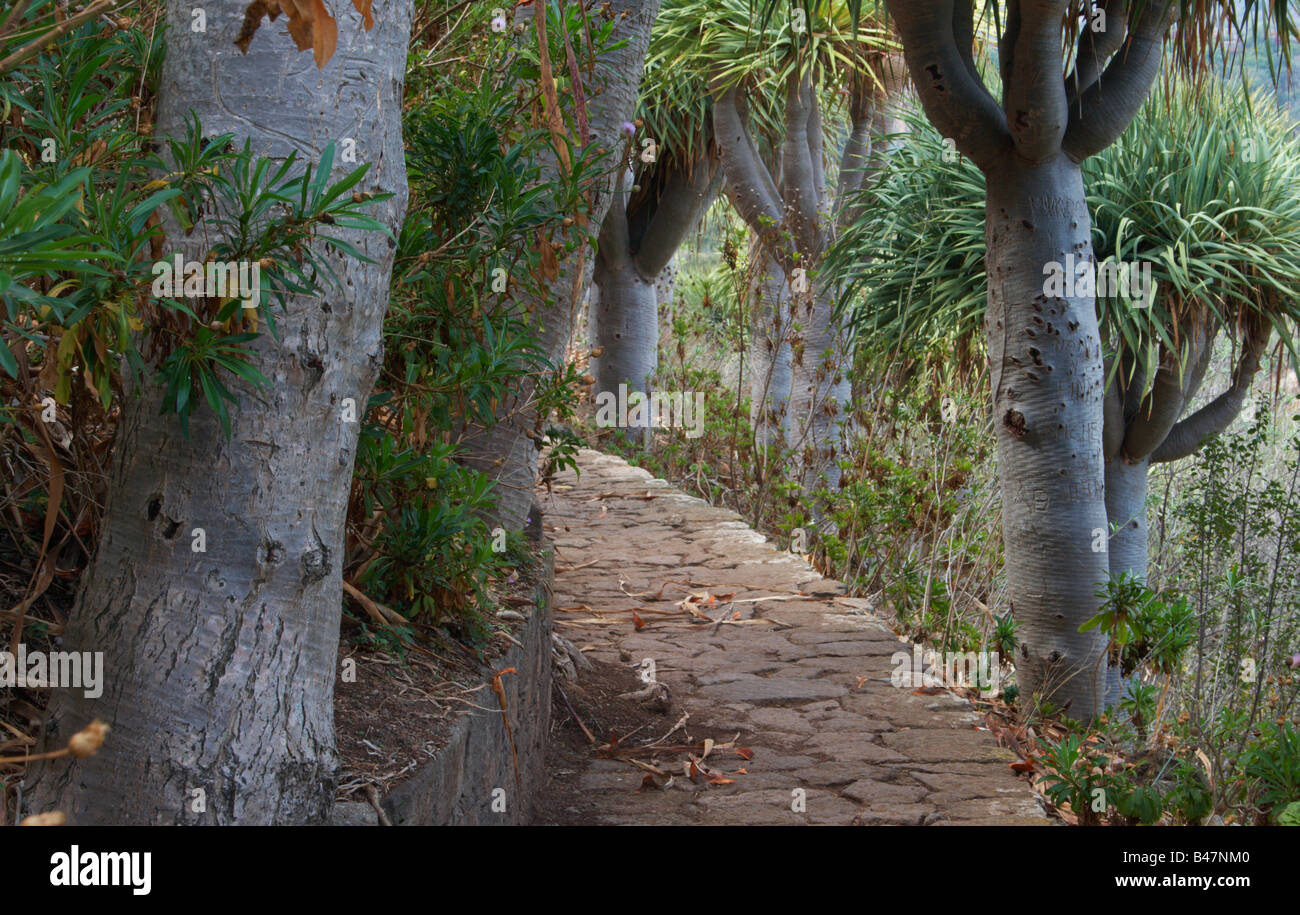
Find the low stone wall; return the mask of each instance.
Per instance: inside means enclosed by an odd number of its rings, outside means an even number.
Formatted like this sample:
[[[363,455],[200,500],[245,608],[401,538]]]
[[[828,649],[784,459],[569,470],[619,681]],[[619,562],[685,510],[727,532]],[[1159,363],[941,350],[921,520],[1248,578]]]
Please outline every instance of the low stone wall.
[[[475,694],[477,704],[489,710],[469,708],[454,722],[447,745],[380,801],[392,825],[522,825],[531,821],[533,805],[545,782],[545,745],[549,728],[552,685],[551,631],[552,627],[551,588],[553,579],[553,553],[547,549],[534,607],[525,626],[513,635],[520,642],[484,670],[487,679],[499,671],[513,667],[518,672],[502,676],[518,769],[496,695],[490,687]],[[373,823],[377,818],[368,804],[337,804],[335,823],[341,824]]]

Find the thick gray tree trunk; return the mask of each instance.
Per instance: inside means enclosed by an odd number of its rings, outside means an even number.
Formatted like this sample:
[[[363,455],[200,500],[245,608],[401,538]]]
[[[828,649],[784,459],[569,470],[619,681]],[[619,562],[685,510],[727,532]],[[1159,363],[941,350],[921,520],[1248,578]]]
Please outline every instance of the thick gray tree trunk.
[[[658,341],[658,297],[655,278],[642,276],[633,259],[612,249],[602,248],[598,255],[593,280],[600,292],[593,303],[592,314],[594,337],[603,354],[592,360],[592,374],[597,378],[596,391],[617,393],[620,384],[627,385],[629,391],[648,392],[651,380],[657,369]]]
[[[837,292],[833,278],[818,275],[818,265],[840,219],[847,219],[858,200],[858,192],[878,168],[887,146],[879,142],[881,130],[891,123],[885,113],[887,92],[901,89],[901,80],[863,81],[854,88],[849,111],[849,129],[840,158],[838,189],[833,198],[825,173],[824,126],[812,74],[792,72],[785,88],[784,117],[785,133],[779,156],[761,157],[747,125],[747,90],[718,78],[713,85],[713,124],[731,202],[753,233],[750,262],[762,266],[751,279],[752,318],[749,357],[751,408],[758,444],[771,446],[781,434],[796,458],[794,474],[807,491],[823,484],[834,490],[840,478],[841,431],[852,392],[848,372],[851,349],[848,337],[832,316]]]
[[[672,304],[675,291],[678,269],[675,256],[656,278],[656,298],[661,309],[666,308]]]
[[[394,246],[382,233],[338,232],[377,262],[367,265],[326,253],[343,284],[317,297],[296,297],[278,318],[281,340],[265,335],[254,343],[255,363],[272,383],[261,392],[234,383],[241,404],[231,410],[233,437],[227,442],[213,413],[205,407],[194,414],[188,440],[174,415],[160,414],[161,388],[151,383],[124,401],[101,541],[67,625],[64,649],[105,652],[104,696],[89,701],[78,691],[56,692],[44,739],[55,749],[95,717],[112,726],[103,750],[86,760],[57,760],[39,769],[30,795],[32,810],[64,810],[75,824],[257,824],[325,822],[332,807],[336,764],[333,706],[346,509],[359,425],[382,358],[382,333]],[[371,212],[396,234],[407,205],[400,116],[412,7],[410,0],[375,4],[373,30],[366,32],[351,8],[339,9],[337,54],[318,72],[310,53],[299,53],[281,24],[263,24],[245,57],[234,47],[244,3],[209,5],[206,33],[192,32],[191,3],[169,0],[166,62],[162,75],[157,135],[183,138],[188,114],[197,113],[208,136],[231,130],[264,155],[284,156],[293,148],[314,162],[328,142],[356,142],[357,160],[371,165],[359,190],[396,194]],[[169,235],[165,250],[201,261],[213,241],[201,224],[192,236]],[[335,158],[335,177],[358,167]],[[207,552],[192,551],[200,528]]]
[[[495,482],[496,512],[491,522],[509,529],[521,529],[531,505],[538,472],[539,449],[533,437],[540,422],[533,396],[535,385],[531,379],[522,379],[517,396],[502,405],[503,420],[487,430],[470,430],[463,439],[464,463],[481,471]],[[610,168],[625,143],[619,127],[633,117],[651,31],[661,0],[609,0],[608,7],[615,17],[614,37],[624,44],[598,58],[592,87],[588,85],[590,145],[609,151],[603,165]],[[576,224],[565,237],[579,240],[571,252],[558,251],[558,272],[543,299],[520,295],[513,304],[537,329],[542,350],[555,365],[561,365],[574,331],[579,307],[587,292],[594,266],[589,243],[599,231],[612,200],[613,173],[593,183],[586,228]],[[561,167],[553,153],[542,164],[545,175],[557,176]],[[517,17],[531,28],[534,5],[517,7]],[[593,297],[593,312],[603,306]]]
[[[793,349],[791,372],[791,392],[788,413],[788,440],[802,460],[802,484],[807,490],[820,485],[832,490],[837,489],[841,473],[837,459],[841,452],[841,428],[845,422],[851,395],[848,367],[851,351],[846,332],[833,317],[835,291],[827,286],[831,280],[819,278],[814,295],[796,303],[800,326]]]
[[[1148,565],[1148,530],[1146,504],[1148,485],[1149,461],[1144,459],[1134,463],[1127,463],[1121,460],[1108,461],[1105,470],[1105,499],[1108,521],[1111,526],[1108,550],[1108,571],[1113,578],[1126,574],[1145,579]]]
[[[790,291],[784,272],[774,258],[767,256],[764,248],[753,238],[750,245],[750,274],[748,287],[750,299],[750,343],[747,356],[751,406],[751,416],[757,443],[762,446],[774,446],[787,440],[790,400],[792,388],[791,314]]]
[[[989,298],[986,323],[997,437],[1008,589],[1018,628],[1017,672],[1023,696],[1043,699],[1085,721],[1103,711],[1106,694],[1105,637],[1077,630],[1100,610],[1096,591],[1110,573],[1107,553],[1091,549],[1096,538],[1106,536],[1103,429],[1105,373],[1094,298],[1050,293],[1043,281],[1048,265],[1091,260],[1090,222],[1078,164],[1114,142],[1141,107],[1160,68],[1163,40],[1180,6],[1171,0],[1156,0],[1135,17],[1125,16],[1126,4],[1112,3],[1106,33],[1094,35],[1084,22],[1073,74],[1063,73],[1062,21],[1072,7],[1067,0],[1022,0],[1008,4],[998,56],[1003,95],[999,101],[989,91],[974,60],[975,2],[968,0],[928,3],[886,0],[903,42],[909,71],[930,121],[985,173],[987,181],[986,231]]]
[[[1102,442],[1104,372],[1094,299],[1090,296],[1050,297],[1044,293],[1043,264],[1063,262],[1067,251],[1084,260],[1091,258],[1090,221],[1079,166],[1061,154],[1032,169],[1014,161],[988,170],[986,224],[989,299],[987,330],[992,380],[1008,586],[1020,638],[1016,661],[1022,696],[1040,694],[1076,716],[1092,717],[1104,686],[1105,638],[1095,630],[1080,634],[1079,624],[1097,614],[1097,589],[1107,580],[1107,554],[1092,549],[1097,533],[1106,531]]]
[[[593,311],[595,341],[602,355],[592,361],[597,393],[617,394],[622,384],[631,392],[649,394],[658,365],[660,281],[685,237],[694,230],[715,196],[716,160],[706,150],[691,163],[676,150],[661,150],[657,162],[640,168],[637,192],[630,192],[634,180],[626,170],[615,185],[614,200],[605,216],[599,238],[594,281],[599,290]],[[648,417],[647,435],[654,417]]]

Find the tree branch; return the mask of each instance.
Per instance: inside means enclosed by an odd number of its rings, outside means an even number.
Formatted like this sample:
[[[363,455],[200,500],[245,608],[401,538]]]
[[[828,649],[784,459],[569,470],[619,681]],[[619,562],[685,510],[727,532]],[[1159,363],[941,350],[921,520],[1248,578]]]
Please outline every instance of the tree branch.
[[[1084,23],[1077,46],[1073,71],[1066,81],[1067,94],[1070,106],[1074,108],[1081,94],[1096,83],[1104,66],[1120,48],[1126,35],[1128,22],[1128,0],[1097,0],[1097,6],[1106,14],[1106,29],[1101,32],[1093,32],[1088,21]]]
[[[1008,0],[1006,13],[1007,21],[1002,33],[998,39],[998,54],[1001,82],[1004,89],[1010,83],[1012,70],[1014,63],[1015,50],[1019,35],[1021,24],[1021,15],[1020,0]]]
[[[727,88],[715,87],[713,98],[713,125],[728,198],[749,227],[761,238],[783,269],[792,268],[789,246],[781,240],[782,211],[781,198],[771,174],[760,158],[744,122],[741,91],[737,86]]]
[[[1062,148],[1074,161],[1080,162],[1106,148],[1120,136],[1144,103],[1161,66],[1164,38],[1179,9],[1179,0],[1151,0],[1136,19],[1129,23],[1127,38],[1122,48],[1107,65],[1101,78],[1087,89],[1070,109],[1070,118]]]
[[[1021,0],[1019,26],[1014,44],[1008,82],[1004,83],[1004,105],[1011,135],[1020,154],[1033,163],[1058,153],[1068,123],[1069,113],[1062,72],[1060,26],[1069,0]]]
[[[1257,372],[1270,335],[1270,329],[1265,319],[1256,317],[1246,331],[1242,351],[1229,388],[1195,413],[1175,424],[1162,444],[1152,453],[1151,463],[1162,463],[1177,460],[1194,453],[1209,438],[1227,428],[1239,413],[1252,381]]]
[[[974,58],[974,0],[956,0],[953,18],[953,33],[955,47],[973,83],[996,105],[996,101],[983,82]]]
[[[597,256],[608,264],[623,264],[629,257],[629,236],[627,184],[630,170],[626,168],[620,168],[616,177],[610,204],[600,227],[597,245]]]
[[[1120,454],[1127,463],[1137,463],[1151,454],[1165,439],[1181,414],[1184,404],[1180,364],[1177,354],[1165,352],[1152,382],[1152,388],[1143,401],[1137,413],[1128,424]]]
[[[815,179],[809,137],[809,126],[813,104],[813,92],[810,75],[793,71],[788,78],[785,111],[785,132],[781,188],[788,228],[801,255],[801,262],[806,266],[817,252],[820,233],[818,205],[820,201],[820,195],[814,185]]]
[[[1122,359],[1120,367],[1114,369],[1113,379],[1111,372],[1117,357],[1113,352],[1107,352],[1104,358],[1105,377],[1112,379],[1106,389],[1103,401],[1103,456],[1107,461],[1118,457],[1123,444],[1125,431],[1124,406],[1124,397],[1122,391],[1123,376]]]
[[[631,248],[637,269],[644,278],[653,279],[665,268],[685,238],[694,228],[716,194],[717,157],[706,152],[695,161],[685,165],[672,160],[660,164],[666,167],[666,173],[658,183],[656,199],[647,205],[651,211],[645,215],[634,213],[631,220],[633,226]]]
[[[813,91],[807,130],[809,155],[811,160],[813,185],[818,216],[817,224],[820,232],[828,224],[825,218],[828,213],[827,199],[828,193],[826,182],[823,124],[819,98]],[[825,244],[827,239],[822,238],[820,243]]]
[[[928,118],[945,137],[953,139],[958,149],[983,169],[991,167],[1009,151],[1011,140],[1004,113],[983,85],[972,78],[957,47],[955,36],[954,1],[965,5],[970,0],[940,0],[924,3],[913,0],[887,0],[890,13],[903,40],[907,64]]]

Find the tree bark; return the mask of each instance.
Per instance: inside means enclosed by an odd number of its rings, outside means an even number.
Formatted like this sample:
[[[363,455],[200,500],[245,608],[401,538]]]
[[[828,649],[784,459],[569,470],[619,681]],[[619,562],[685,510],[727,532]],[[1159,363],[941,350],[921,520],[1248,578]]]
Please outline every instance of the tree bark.
[[[317,297],[294,297],[278,318],[281,340],[265,334],[254,343],[255,363],[272,383],[257,393],[240,384],[228,442],[211,410],[195,411],[187,440],[175,415],[160,414],[161,388],[153,382],[124,400],[101,542],[67,625],[64,648],[105,652],[104,696],[89,701],[78,691],[56,691],[44,737],[51,750],[96,717],[112,726],[99,754],[79,760],[58,759],[35,771],[32,809],[65,811],[75,824],[293,824],[326,822],[333,803],[336,762],[333,708],[346,508],[360,421],[382,360],[382,320],[387,306],[394,243],[379,232],[338,232],[377,262],[367,265],[324,252],[342,283]],[[377,5],[371,32],[350,9],[339,16],[337,53],[322,71],[282,31],[264,24],[244,57],[234,46],[239,16],[211,16],[206,34],[191,32],[190,3],[168,0],[168,51],[162,75],[157,134],[183,138],[187,114],[197,113],[207,136],[229,131],[252,140],[255,152],[282,157],[295,148],[313,162],[328,142],[356,141],[357,160],[372,166],[358,190],[396,194],[371,212],[396,234],[407,204],[400,115],[412,6],[408,0]],[[172,232],[167,251],[202,261],[212,240],[199,227],[189,238]],[[357,166],[335,158],[335,178]],[[193,551],[200,528],[207,552]]]
[[[768,257],[764,246],[753,236],[749,248],[750,275],[747,288],[750,299],[750,343],[747,356],[751,406],[751,419],[759,446],[774,446],[788,439],[789,403],[792,391],[792,360],[790,338],[790,290],[784,273],[775,259]]]
[[[684,238],[694,229],[714,198],[716,161],[706,152],[692,163],[670,153],[649,169],[643,170],[640,181],[648,186],[630,194],[625,191],[632,183],[626,170],[615,185],[614,199],[602,223],[593,280],[598,290],[591,309],[592,337],[602,354],[592,361],[597,393],[617,393],[623,383],[632,391],[648,394],[658,363],[660,293],[658,283]]]
[[[631,258],[603,247],[597,257],[594,282],[599,291],[592,305],[593,329],[602,355],[592,360],[592,374],[597,378],[596,392],[617,393],[621,384],[627,385],[629,392],[648,392],[658,364],[658,298],[655,279],[642,276]]]
[[[1045,293],[1043,264],[1063,263],[1068,252],[1085,261],[1092,258],[1090,222],[1079,165],[1060,154],[1035,167],[1013,161],[988,171],[986,225],[989,289],[987,329],[997,435],[1008,587],[1020,639],[1016,662],[1022,695],[1042,694],[1074,717],[1090,718],[1102,708],[1105,639],[1098,632],[1079,633],[1079,625],[1097,613],[1097,589],[1107,580],[1107,554],[1091,549],[1098,531],[1106,532],[1102,443],[1104,371],[1094,298],[1090,296],[1050,296]]]
[[[834,318],[834,290],[829,287],[830,280],[819,278],[814,294],[802,304],[796,299],[801,329],[797,334],[792,361],[792,388],[789,406],[788,438],[791,445],[801,453],[801,479],[805,489],[824,486],[832,490],[837,489],[841,474],[837,459],[840,453],[841,428],[851,393],[847,370],[850,351],[846,334]]]
[[[1146,504],[1149,464],[1145,458],[1135,463],[1126,463],[1122,457],[1106,461],[1105,482],[1105,507],[1111,531],[1107,545],[1109,575],[1113,578],[1128,575],[1144,582],[1147,576],[1149,535]],[[1108,665],[1106,684],[1106,705],[1113,707],[1123,699],[1126,687],[1118,666]]]
[[[1016,667],[1023,696],[1038,695],[1085,721],[1102,712],[1106,690],[1104,635],[1078,632],[1079,627],[1099,612],[1098,590],[1110,573],[1107,553],[1091,549],[1096,539],[1107,534],[1104,445],[1120,442],[1106,433],[1105,415],[1115,416],[1117,404],[1104,390],[1105,374],[1093,296],[1047,295],[1045,266],[1092,261],[1090,222],[1078,164],[1119,137],[1145,99],[1159,70],[1163,38],[1181,6],[1171,0],[1154,0],[1137,17],[1115,16],[1123,40],[1087,41],[1074,75],[1063,74],[1061,24],[1072,8],[1066,0],[1022,0],[1010,3],[998,50],[1003,96],[1000,105],[984,85],[972,59],[974,0],[921,3],[887,0],[903,42],[908,67],[929,120],[984,172],[987,184],[986,230],[989,297],[987,328],[997,434],[1008,588],[1020,638]]]

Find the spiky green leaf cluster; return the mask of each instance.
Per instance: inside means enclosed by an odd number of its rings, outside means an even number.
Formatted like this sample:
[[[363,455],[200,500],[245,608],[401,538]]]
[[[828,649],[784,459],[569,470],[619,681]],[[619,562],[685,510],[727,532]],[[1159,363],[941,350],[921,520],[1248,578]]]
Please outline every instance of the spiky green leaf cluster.
[[[834,94],[872,54],[893,46],[882,23],[884,3],[873,1],[860,4],[855,16],[847,0],[812,0],[777,14],[766,13],[752,0],[666,0],[655,23],[642,88],[639,115],[663,147],[693,155],[707,138],[711,110],[709,87],[717,84],[742,86],[749,90],[750,112],[759,133],[769,139],[781,136],[781,115],[787,77],[793,72],[810,73],[817,88]]]
[[[1232,89],[1212,84],[1195,87],[1180,84],[1149,102],[1120,141],[1084,164],[1096,258],[1151,263],[1158,290],[1151,308],[1117,296],[1097,300],[1103,334],[1113,347],[1126,349],[1149,374],[1160,345],[1182,352],[1186,342],[1179,330],[1187,317],[1205,309],[1220,326],[1232,327],[1242,312],[1265,313],[1289,345],[1300,310],[1300,200],[1293,191],[1300,176],[1300,147],[1287,120],[1259,96],[1252,101]],[[869,194],[863,217],[842,233],[824,268],[846,278],[845,300],[861,344],[898,351],[915,358],[945,351],[952,341],[980,333],[986,301],[983,176],[971,161],[958,157],[921,115],[907,117],[912,133]]]

